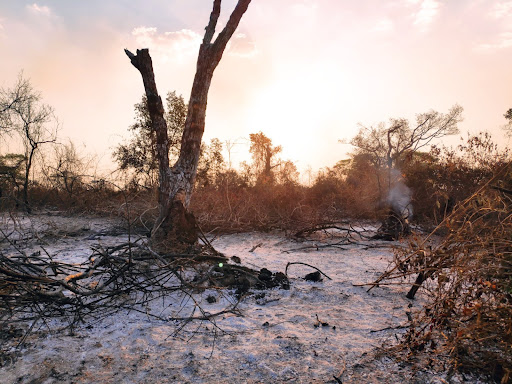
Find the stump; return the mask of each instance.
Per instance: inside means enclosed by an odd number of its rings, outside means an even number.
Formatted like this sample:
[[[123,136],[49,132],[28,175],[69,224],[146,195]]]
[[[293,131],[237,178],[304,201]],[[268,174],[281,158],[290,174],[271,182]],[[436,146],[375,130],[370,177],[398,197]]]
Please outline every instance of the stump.
[[[394,209],[390,207],[380,227],[377,231],[377,234],[371,238],[376,239],[390,241],[398,240],[402,237],[411,234],[411,229],[407,217],[405,217]]]
[[[171,252],[173,253],[190,252],[192,248],[197,245],[199,228],[192,213],[188,212],[180,201],[175,201],[169,211],[168,215],[158,227],[154,229],[151,235],[151,245],[155,251],[163,253]]]

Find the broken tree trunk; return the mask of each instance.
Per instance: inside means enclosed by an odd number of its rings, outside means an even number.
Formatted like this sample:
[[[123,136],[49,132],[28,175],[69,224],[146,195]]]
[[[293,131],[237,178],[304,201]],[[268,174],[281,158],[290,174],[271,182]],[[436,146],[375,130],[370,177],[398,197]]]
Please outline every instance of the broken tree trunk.
[[[213,8],[198,55],[197,66],[188,106],[188,111],[184,129],[179,157],[173,166],[169,168],[167,126],[164,117],[164,111],[161,99],[157,91],[151,59],[148,49],[138,50],[136,56],[125,50],[132,63],[141,73],[145,88],[152,125],[157,137],[157,153],[159,164],[159,214],[152,230],[151,241],[153,248],[159,251],[174,250],[178,249],[182,251],[198,242],[198,229],[194,217],[188,210],[196,177],[201,143],[204,131],[208,93],[214,71],[221,59],[228,42],[236,29],[251,0],[239,0],[232,13],[225,27],[212,42],[221,8],[221,0],[214,0]]]
[[[390,241],[398,240],[403,237],[411,234],[411,229],[408,220],[403,213],[399,212],[393,208],[389,208],[385,218],[384,218],[380,227],[377,231],[377,234],[372,237],[374,239]]]

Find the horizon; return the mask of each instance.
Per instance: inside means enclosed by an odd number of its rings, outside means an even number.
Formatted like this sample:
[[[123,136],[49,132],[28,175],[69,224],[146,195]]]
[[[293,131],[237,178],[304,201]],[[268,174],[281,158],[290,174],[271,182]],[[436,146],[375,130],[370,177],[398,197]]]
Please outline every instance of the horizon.
[[[293,0],[276,3],[269,0],[253,0],[214,76],[209,95],[204,141],[214,138],[235,141],[260,131],[283,148],[282,158],[294,162],[303,174],[309,167],[316,171],[345,158],[350,147],[338,141],[352,138],[358,132],[358,124],[369,126],[401,117],[411,120],[418,114],[432,109],[445,114],[456,103],[465,108],[459,135],[442,140],[448,145],[458,143],[458,136],[486,131],[503,147],[510,143],[501,127],[507,123],[503,115],[512,105],[512,75],[508,68],[512,58],[512,1],[469,1],[448,3],[431,0],[404,0],[385,3],[368,0],[356,4],[331,0]],[[44,102],[54,107],[62,127],[59,136],[61,142],[70,140],[80,147],[103,158],[103,163],[109,163],[114,147],[129,138],[128,128],[134,119],[133,105],[141,100],[144,91],[140,77],[124,54],[124,49],[149,48],[161,97],[174,90],[188,101],[199,46],[211,9],[211,2],[195,0],[113,2],[105,3],[98,0],[75,3],[49,0],[44,2],[22,1],[0,4],[0,46],[4,55],[0,68],[2,88],[12,86],[21,70],[42,95]],[[249,159],[248,143],[245,149],[235,149],[233,164]],[[234,1],[224,1],[220,22],[221,28],[234,6]]]

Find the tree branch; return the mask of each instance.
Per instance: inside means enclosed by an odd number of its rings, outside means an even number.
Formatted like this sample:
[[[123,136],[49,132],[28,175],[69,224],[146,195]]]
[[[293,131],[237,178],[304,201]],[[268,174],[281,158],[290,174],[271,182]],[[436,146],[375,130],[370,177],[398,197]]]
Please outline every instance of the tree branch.
[[[170,182],[168,173],[169,167],[169,160],[168,149],[169,145],[167,128],[167,124],[164,115],[164,109],[162,100],[158,93],[153,70],[151,57],[148,49],[137,50],[136,56],[125,48],[125,53],[129,58],[133,66],[138,69],[141,74],[143,80],[147,101],[149,111],[153,129],[156,135],[156,141],[157,155],[159,163],[159,177],[160,181],[159,196],[159,204],[163,205],[167,204],[167,197],[168,187]]]
[[[214,0],[213,8],[211,13],[210,16],[209,22],[206,28],[205,29],[206,31],[203,40],[203,44],[210,44],[214,34],[218,19],[220,15],[221,7],[221,0]]]
[[[247,10],[251,0],[239,0],[228,21],[225,27],[219,34],[214,43],[215,57],[218,64],[221,58],[225,48],[228,42],[232,36],[238,26],[243,15]],[[220,4],[220,0],[215,0],[216,2],[219,1]]]

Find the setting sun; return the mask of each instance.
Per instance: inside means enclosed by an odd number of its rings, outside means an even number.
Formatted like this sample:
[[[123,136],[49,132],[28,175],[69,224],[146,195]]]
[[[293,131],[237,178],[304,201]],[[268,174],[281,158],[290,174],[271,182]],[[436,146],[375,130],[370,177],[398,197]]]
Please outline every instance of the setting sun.
[[[335,125],[336,115],[341,113],[348,100],[348,90],[352,88],[344,75],[330,63],[300,63],[295,66],[290,64],[275,70],[270,83],[260,88],[256,87],[253,97],[247,102],[247,124],[245,128],[247,132],[264,132],[278,144],[282,145],[285,155],[293,161],[298,161],[303,168],[313,161],[317,165],[315,158],[322,155],[322,142],[336,141],[347,133]]]

